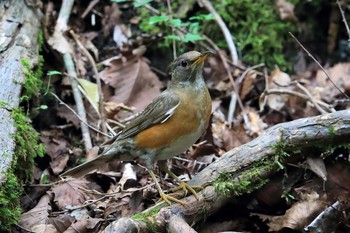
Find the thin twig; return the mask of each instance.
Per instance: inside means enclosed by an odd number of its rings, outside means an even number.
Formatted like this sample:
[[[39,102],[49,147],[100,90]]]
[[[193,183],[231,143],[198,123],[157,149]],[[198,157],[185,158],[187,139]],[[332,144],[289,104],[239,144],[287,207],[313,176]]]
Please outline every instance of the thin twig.
[[[349,38],[348,41],[350,41],[350,30],[347,22],[345,16],[344,10],[342,8],[341,4],[339,0],[336,1],[336,2],[338,6],[342,16],[342,19],[345,25],[347,33]]]
[[[92,56],[91,55],[83,45],[76,34],[75,34],[73,30],[70,30],[69,32],[80,48],[85,55],[88,59],[92,67],[93,71],[95,75],[98,93],[99,100],[98,101],[98,109],[101,123],[102,131],[105,135],[107,132],[107,131],[105,123],[105,118],[103,102],[103,98],[101,81],[97,68],[96,64]]]
[[[79,115],[80,114],[78,114],[68,105],[61,100],[56,94],[52,93],[49,94],[53,95],[59,102],[59,103],[63,105],[69,109],[80,121],[81,122],[87,126],[91,129],[107,137],[111,137],[107,134],[106,134],[98,129],[92,126],[82,119]]]
[[[234,64],[238,64],[238,57],[237,50],[234,43],[233,44],[233,39],[231,34],[228,28],[225,23],[210,2],[211,1],[205,0],[200,0],[202,3],[207,9],[214,17],[216,21],[221,29],[223,33],[229,48],[231,54],[231,58]]]
[[[285,89],[270,89],[264,91],[264,94],[269,95],[275,94],[276,95],[289,95],[296,96],[308,101],[309,100],[309,96],[306,95],[298,92]],[[332,112],[336,112],[335,111],[331,106],[331,105],[325,103],[319,100],[314,99],[315,102],[319,105],[327,109]]]
[[[313,55],[309,53],[309,52],[299,41],[290,31],[289,33],[292,37],[307,54],[308,56],[312,58],[325,74],[326,76],[329,80],[339,92],[347,98],[350,99],[350,97],[339,88],[333,81],[328,73],[319,62],[315,59]]]
[[[170,20],[174,19],[173,18],[173,15],[171,5],[171,1],[169,0],[167,0],[167,4],[168,10],[170,16]],[[172,39],[173,55],[174,60],[176,58],[177,58],[176,46],[176,42],[175,39]],[[174,34],[175,31],[173,26],[171,26],[172,33]]]
[[[213,16],[221,29],[224,35],[226,41],[228,45],[231,56],[232,61],[234,65],[238,65],[238,56],[236,47],[234,43],[233,44],[233,39],[231,34],[228,28],[223,20],[212,5],[209,0],[200,0],[202,3]],[[237,99],[238,104],[241,108],[244,121],[244,122],[246,126],[247,132],[249,132],[250,128],[249,118],[247,116],[245,112],[243,104],[240,98],[239,97],[239,89],[236,82],[234,82],[226,60],[220,52],[219,53],[219,54],[226,70],[228,70],[228,74],[230,79],[233,83],[234,91],[236,95],[237,98],[231,98],[231,100],[236,101]],[[232,103],[231,106],[235,106],[235,103]],[[232,122],[227,122],[231,125]],[[234,117],[230,117],[231,120]]]
[[[295,82],[295,83],[299,89],[300,89],[309,97],[308,100],[312,103],[321,114],[324,114],[329,113],[320,107],[320,106],[315,100],[309,91],[303,86],[298,82]]]
[[[97,202],[101,201],[106,198],[109,197],[111,197],[115,195],[116,194],[110,194],[112,195],[107,194],[109,195],[105,195],[97,199],[93,200],[89,202],[86,202],[85,204],[68,209],[61,211],[53,212],[49,215],[54,216],[61,214],[68,213],[66,212],[71,212],[75,210],[81,209],[91,205]]]
[[[230,129],[231,128],[234,117],[234,113],[236,108],[237,98],[239,98],[235,91],[233,91],[231,95],[230,103],[229,105],[227,121],[229,125]]]
[[[82,19],[84,19],[89,12],[96,6],[99,1],[100,0],[94,0],[90,2],[88,6],[85,10],[81,16]]]
[[[259,64],[258,64],[247,68],[236,81],[237,83],[241,83],[244,79],[248,73],[248,72],[257,68],[265,66],[265,64],[263,63]]]

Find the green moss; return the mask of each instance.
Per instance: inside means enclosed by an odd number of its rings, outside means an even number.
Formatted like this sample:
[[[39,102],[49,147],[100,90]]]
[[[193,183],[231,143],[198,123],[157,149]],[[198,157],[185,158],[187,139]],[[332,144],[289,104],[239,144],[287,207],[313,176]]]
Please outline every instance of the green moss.
[[[26,77],[26,79],[23,85],[23,88],[20,100],[20,102],[29,101],[27,100],[32,99],[35,97],[39,97],[40,94],[44,87],[44,85],[42,79],[41,79],[43,75],[42,67],[43,63],[43,57],[39,55],[39,62],[37,68],[33,70],[31,67],[30,62],[26,59],[22,59],[21,62],[24,68],[23,70],[22,68],[22,72]]]
[[[273,164],[263,162],[263,164],[255,164],[257,165],[252,164],[253,168],[252,169],[248,169],[244,171],[235,178],[231,173],[224,173],[220,174],[218,178],[214,182],[214,186],[217,192],[225,196],[228,196],[232,194],[237,195],[241,195],[246,193],[250,193],[253,191],[258,189],[268,182],[268,179],[261,179],[262,175],[272,169],[275,169]]]
[[[333,125],[329,125],[328,127],[328,131],[331,136],[338,136],[339,134],[336,130],[334,126]]]
[[[11,106],[8,102],[1,100],[0,101],[0,105],[5,108],[10,108]]]
[[[132,215],[132,219],[144,222],[147,226],[147,229],[152,233],[164,232],[164,229],[160,228],[162,227],[158,225],[154,222],[149,219],[155,218],[155,217],[161,208],[166,206],[167,204],[165,203],[160,205],[155,206],[148,211],[146,211],[136,214],[133,217]]]
[[[272,171],[276,171],[280,169],[284,169],[283,162],[284,159],[291,156],[290,149],[293,148],[293,154],[300,153],[300,149],[295,149],[295,146],[285,143],[284,140],[285,137],[284,132],[281,132],[281,140],[275,144],[271,146],[273,149],[273,153],[269,156],[259,161],[254,162],[243,169],[241,173],[236,175],[235,177],[230,173],[226,173],[220,174],[218,178],[214,182],[214,186],[219,193],[225,196],[231,195],[232,194],[237,195],[241,195],[245,193],[249,193],[260,188],[270,180],[261,178],[265,176]]]
[[[45,152],[43,145],[39,143],[39,133],[32,127],[30,119],[24,112],[22,107],[10,109],[16,131],[12,136],[15,140],[16,145],[14,153],[12,156],[12,166],[6,173],[7,180],[2,184],[0,191],[0,232],[10,232],[12,226],[18,223],[21,212],[19,200],[23,190],[22,185],[31,180],[31,179],[35,156],[43,156]],[[40,96],[41,91],[43,90],[42,74],[43,57],[39,55],[39,64],[34,70],[27,59],[22,59],[21,62],[24,68],[23,68],[22,72],[26,77],[25,81],[22,85],[22,94],[20,100],[21,104],[26,106],[29,110],[30,105],[29,101]],[[43,41],[42,34],[38,38],[40,48]],[[9,103],[1,102],[0,104],[5,107],[9,107]],[[1,155],[4,156],[10,156],[7,152]]]
[[[30,119],[26,116],[20,108],[16,108],[12,110],[12,117],[14,120],[14,124],[17,130],[14,136],[16,143],[15,158],[17,161],[14,171],[19,176],[20,180],[26,182],[30,181],[33,165],[34,167],[34,157],[38,156],[42,157],[45,153],[45,149],[43,145],[39,143],[40,139],[39,133],[32,127]]]
[[[234,39],[235,44],[242,55],[242,61],[251,65],[263,63],[272,68],[277,65],[283,70],[288,70],[292,67],[291,63],[284,54],[286,48],[293,48],[294,43],[288,33],[297,31],[296,26],[292,23],[280,20],[274,1],[266,0],[257,1],[253,0],[229,0],[225,1],[219,0],[213,0],[212,3],[227,25]],[[224,39],[223,34],[215,22],[205,27],[205,33],[221,47],[227,47],[227,43]]]
[[[11,170],[8,174],[6,182],[2,186],[0,192],[0,232],[8,232],[11,227],[17,223],[21,213],[21,210],[19,206],[19,197],[23,190],[21,185],[16,176],[15,176]]]

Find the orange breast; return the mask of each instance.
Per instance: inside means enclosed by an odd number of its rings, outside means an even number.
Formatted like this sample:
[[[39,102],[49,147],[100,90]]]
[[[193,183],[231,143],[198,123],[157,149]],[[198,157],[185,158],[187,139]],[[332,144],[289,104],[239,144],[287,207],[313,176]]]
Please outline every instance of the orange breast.
[[[211,111],[211,100],[209,94],[207,90],[200,94],[203,96],[191,96],[191,98],[182,98],[186,95],[183,93],[179,93],[180,99],[181,99],[180,104],[171,117],[164,123],[155,125],[139,133],[135,138],[135,142],[138,147],[144,149],[152,149],[161,148],[170,144],[170,143],[183,136],[191,133],[198,130],[201,121],[206,121],[205,126],[209,119]],[[196,100],[198,100],[199,104]]]

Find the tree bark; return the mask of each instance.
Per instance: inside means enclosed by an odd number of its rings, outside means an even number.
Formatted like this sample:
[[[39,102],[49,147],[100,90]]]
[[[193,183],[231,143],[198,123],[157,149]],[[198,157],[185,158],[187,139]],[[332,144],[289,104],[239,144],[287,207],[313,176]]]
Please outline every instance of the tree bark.
[[[16,130],[14,126],[14,122],[11,116],[11,109],[19,106],[19,101],[22,85],[26,78],[22,72],[23,67],[21,63],[21,59],[27,59],[33,68],[38,62],[39,49],[38,44],[38,34],[40,30],[40,21],[42,17],[42,13],[37,9],[26,5],[26,1],[22,0],[4,0],[0,2],[0,102],[0,119],[1,123],[0,138],[0,187],[6,180],[6,175],[12,163],[14,154],[15,146],[14,134]]]

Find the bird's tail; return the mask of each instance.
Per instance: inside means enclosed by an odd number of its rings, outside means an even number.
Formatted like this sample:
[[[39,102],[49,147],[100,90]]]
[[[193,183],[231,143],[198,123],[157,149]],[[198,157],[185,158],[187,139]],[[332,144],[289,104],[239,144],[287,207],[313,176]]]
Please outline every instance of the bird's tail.
[[[101,167],[102,166],[108,164],[110,157],[104,156],[104,154],[101,154],[95,158],[82,164],[75,167],[67,171],[60,175],[61,177],[64,176],[68,176],[75,177],[75,178],[83,176],[91,171]]]

